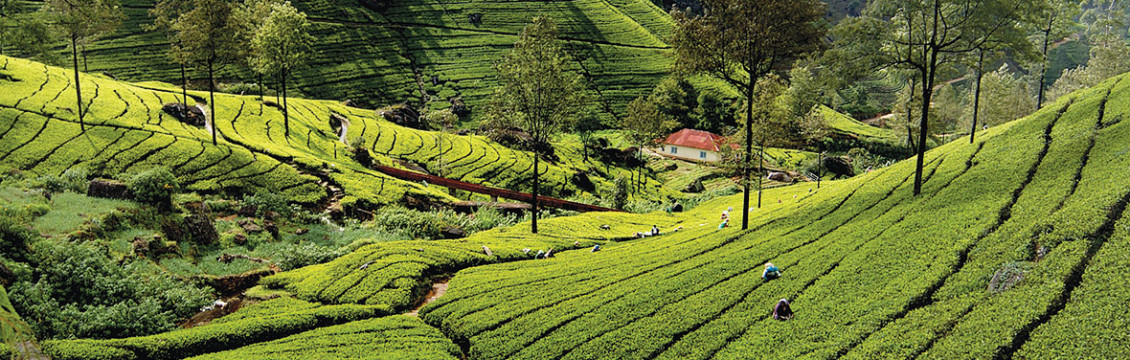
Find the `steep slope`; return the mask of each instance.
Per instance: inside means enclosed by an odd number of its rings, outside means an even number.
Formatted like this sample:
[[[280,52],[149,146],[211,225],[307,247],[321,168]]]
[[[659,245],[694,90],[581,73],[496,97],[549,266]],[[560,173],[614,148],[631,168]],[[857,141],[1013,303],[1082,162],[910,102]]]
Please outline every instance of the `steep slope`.
[[[454,278],[445,296],[422,310],[426,320],[468,345],[471,358],[669,358],[916,357],[942,358],[1039,357],[1062,342],[1071,342],[1071,356],[1116,354],[1130,344],[1124,337],[1103,337],[1104,341],[1081,341],[1065,329],[1086,329],[1096,336],[1127,330],[1122,323],[1100,319],[1125,317],[1126,309],[1109,306],[1124,297],[1108,283],[1120,274],[1106,272],[1127,266],[1125,257],[1117,252],[1127,240],[1123,213],[1130,196],[1130,183],[1117,175],[1130,164],[1125,145],[1130,126],[1122,122],[1130,96],[1126,81],[1116,79],[1062,100],[1028,118],[993,130],[977,144],[954,143],[928,153],[924,194],[912,197],[908,181],[912,175],[910,162],[834,185],[771,212],[758,211],[751,232],[724,229],[690,238],[678,235],[646,239],[627,246],[568,260],[513,263],[465,269]],[[1018,265],[1024,275],[1012,288],[986,291],[995,272]],[[766,317],[774,301],[788,297],[799,316],[785,323]],[[786,269],[783,279],[764,283],[758,278],[761,265],[769,260]],[[1097,310],[1088,306],[1102,306],[1102,317],[1082,317]]]
[[[164,83],[131,84],[85,74],[81,77],[87,131],[82,131],[76,115],[72,72],[30,61],[0,56],[0,145],[0,166],[40,174],[60,174],[68,168],[81,167],[105,177],[161,165],[169,167],[189,191],[246,193],[261,190],[279,192],[297,202],[310,204],[339,199],[345,206],[399,202],[407,196],[445,200],[452,199],[445,189],[396,179],[366,168],[352,157],[342,139],[359,142],[373,154],[374,162],[392,167],[398,159],[428,165],[442,160],[447,163],[447,177],[494,187],[530,191],[531,153],[512,150],[480,136],[444,135],[402,127],[378,117],[376,113],[327,101],[291,99],[290,138],[284,136],[284,119],[281,109],[263,103],[256,97],[218,94],[215,99],[219,143],[212,146],[210,133],[206,128],[188,125],[162,111],[163,104],[181,101],[180,91]],[[579,145],[565,144],[558,147],[559,162],[541,162],[545,192],[562,196],[591,192],[611,186],[611,178],[631,175],[630,171],[593,160],[584,163]],[[587,173],[595,188],[583,189],[572,182],[578,172]],[[652,179],[644,196],[670,194]],[[207,93],[189,92],[189,104],[202,106]],[[349,120],[343,137],[332,121],[334,115]]]
[[[578,358],[971,358],[1120,357],[1128,347],[1126,294],[1120,287],[1130,265],[1125,253],[1130,241],[1125,213],[1130,197],[1130,180],[1120,176],[1129,166],[1130,75],[1063,98],[1029,117],[987,130],[977,143],[952,142],[927,153],[923,194],[912,195],[913,162],[908,161],[852,179],[827,183],[820,191],[801,185],[767,190],[767,207],[753,210],[750,231],[718,227],[718,211],[741,203],[737,196],[713,200],[684,213],[635,215],[594,213],[548,220],[541,235],[527,234],[522,227],[486,231],[460,241],[402,242],[371,245],[329,263],[291,271],[265,280],[265,285],[290,291],[301,299],[329,303],[361,303],[383,309],[403,310],[421,296],[429,276],[458,269],[445,295],[422,309],[420,315],[458,344],[469,358],[573,359]],[[578,249],[643,230],[655,224],[664,234],[637,240],[605,243],[603,251],[565,251],[547,260],[534,260],[521,249]],[[52,347],[95,344],[128,352],[148,345],[144,338],[89,342],[53,342]],[[790,298],[798,316],[785,323],[768,318],[770,307],[780,298]],[[763,263],[770,261],[784,269],[782,278],[765,283],[759,276]],[[191,335],[198,343],[223,344],[223,336],[210,341],[201,329]],[[339,345],[325,345],[324,351],[340,351]],[[252,356],[264,348],[254,347],[243,353]],[[208,352],[233,349],[210,345]]]
[[[367,106],[376,107],[403,102],[418,104],[429,98],[433,108],[449,107],[451,99],[459,98],[472,108],[472,117],[478,119],[495,84],[493,65],[517,39],[516,35],[535,15],[546,14],[556,20],[572,54],[580,63],[577,70],[586,76],[597,100],[591,105],[608,119],[614,114],[621,114],[630,100],[650,90],[668,73],[672,64],[664,41],[673,23],[669,16],[646,0],[583,0],[562,2],[477,0],[466,2],[434,0],[384,1],[356,0],[303,0],[292,2],[301,10],[307,12],[314,24],[312,31],[318,42],[306,68],[294,73],[293,85],[302,93],[317,98],[339,100],[351,99]],[[128,18],[120,31],[87,49],[91,72],[107,72],[121,79],[135,81],[158,80],[172,83],[180,81],[179,69],[170,62],[165,54],[168,42],[163,33],[144,31],[142,27],[152,22],[148,12],[156,0],[123,0],[123,7]],[[229,66],[222,73],[226,78],[252,82],[256,77],[239,66]],[[377,12],[366,6],[367,2],[387,7]],[[199,80],[204,76],[198,73],[189,76]]]

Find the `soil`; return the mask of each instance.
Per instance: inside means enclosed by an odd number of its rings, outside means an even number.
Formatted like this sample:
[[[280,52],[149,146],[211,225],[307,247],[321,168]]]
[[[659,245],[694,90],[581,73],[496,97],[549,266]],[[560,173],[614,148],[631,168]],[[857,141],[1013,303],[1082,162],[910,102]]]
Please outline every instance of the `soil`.
[[[433,302],[446,293],[451,277],[439,279],[434,283],[433,283],[431,291],[426,295],[423,302],[410,312],[405,315],[418,316],[419,310],[426,305]]]

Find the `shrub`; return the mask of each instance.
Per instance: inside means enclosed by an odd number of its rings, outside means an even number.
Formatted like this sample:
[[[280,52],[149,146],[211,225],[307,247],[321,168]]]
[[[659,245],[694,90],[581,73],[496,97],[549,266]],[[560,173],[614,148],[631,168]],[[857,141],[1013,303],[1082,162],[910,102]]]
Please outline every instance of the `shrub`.
[[[38,337],[42,339],[64,337],[108,337],[141,335],[174,329],[177,321],[194,313],[198,308],[211,300],[211,294],[207,289],[185,284],[160,274],[143,260],[122,266],[107,257],[105,251],[88,243],[40,241],[34,244],[35,251],[29,257],[30,271],[21,275],[11,287],[11,300],[17,311],[29,322]]]
[[[18,220],[12,217],[4,216],[0,216],[0,256],[9,258],[9,259],[23,262],[26,261],[30,253],[30,244],[36,235]]]
[[[324,263],[342,255],[340,250],[328,247],[319,246],[313,243],[306,243],[302,244],[288,244],[278,251],[273,259],[276,264],[284,270],[289,270],[315,264]]]
[[[17,359],[17,353],[15,349],[11,345],[4,343],[0,343],[0,360]]]
[[[162,167],[158,167],[132,176],[127,183],[127,187],[135,196],[138,201],[149,204],[167,207],[171,205],[171,200],[172,196],[180,187],[179,183],[175,176],[166,168]]]
[[[343,323],[388,314],[388,308],[382,306],[341,305],[337,306],[325,306],[274,315],[268,315],[197,327],[155,335],[105,340],[58,340],[45,342],[43,349],[46,354],[57,360],[86,359],[179,359],[200,354],[232,349],[254,343],[273,340],[319,327]]]
[[[244,195],[243,202],[247,205],[256,206],[256,215],[262,217],[268,212],[275,212],[282,216],[289,216],[291,213],[291,209],[287,202],[287,198],[280,194],[272,192],[261,191],[251,195]]]
[[[47,175],[39,177],[36,182],[45,189],[51,192],[62,192],[67,191],[85,194],[89,175],[87,171],[80,169],[67,169],[61,176],[51,175]]]

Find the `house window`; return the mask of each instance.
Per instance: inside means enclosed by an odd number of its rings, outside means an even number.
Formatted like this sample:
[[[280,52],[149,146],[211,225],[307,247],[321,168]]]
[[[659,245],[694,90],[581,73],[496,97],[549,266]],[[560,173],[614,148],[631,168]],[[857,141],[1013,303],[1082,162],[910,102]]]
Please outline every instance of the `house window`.
[[[671,148],[671,153],[673,154],[677,154],[677,147],[673,146]]]
[[[700,151],[699,157],[701,158],[699,159],[706,159],[707,155],[708,154],[704,151]]]

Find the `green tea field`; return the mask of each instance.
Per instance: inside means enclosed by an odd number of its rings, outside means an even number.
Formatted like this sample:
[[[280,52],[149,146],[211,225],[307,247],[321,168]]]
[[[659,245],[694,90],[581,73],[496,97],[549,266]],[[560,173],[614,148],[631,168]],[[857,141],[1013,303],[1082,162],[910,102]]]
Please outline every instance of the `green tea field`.
[[[0,56],[0,84],[4,89],[0,96],[0,162],[6,169],[27,171],[39,175],[63,173],[66,169],[81,168],[106,177],[161,165],[170,168],[187,190],[211,193],[252,193],[263,190],[280,193],[297,203],[314,204],[339,201],[345,207],[402,202],[408,197],[446,201],[455,199],[443,188],[395,179],[365,167],[348,150],[352,141],[367,149],[376,164],[400,167],[398,160],[421,164],[445,163],[446,177],[492,187],[530,192],[531,153],[509,149],[481,136],[444,135],[397,126],[372,111],[343,106],[333,101],[291,99],[290,136],[286,138],[281,108],[265,104],[256,97],[218,94],[216,100],[217,146],[207,128],[185,124],[162,110],[162,105],[181,101],[180,90],[160,82],[125,83],[94,74],[81,76],[87,130],[82,132],[76,112],[73,73],[39,63]],[[594,160],[583,161],[580,144],[568,143],[557,147],[558,163],[541,162],[542,192],[563,197],[595,192],[610,187],[614,177],[634,177],[630,170]],[[639,197],[654,198],[673,193],[651,178]],[[203,107],[208,93],[189,92],[189,104]],[[573,181],[579,172],[586,173],[592,186],[578,187]],[[346,119],[347,125],[333,123],[334,118]]]
[[[647,0],[590,0],[559,2],[527,1],[479,1],[461,2],[422,0],[390,2],[379,13],[363,4],[384,4],[378,1],[359,1],[293,0],[294,6],[307,13],[314,24],[311,32],[318,40],[308,66],[295,72],[293,82],[298,92],[312,98],[353,101],[373,108],[407,101],[415,106],[426,101],[435,109],[450,107],[452,99],[461,99],[472,109],[471,118],[481,119],[496,79],[492,64],[516,41],[519,30],[537,14],[554,16],[573,56],[578,62],[576,70],[583,74],[595,99],[592,106],[608,122],[624,113],[628,101],[649,91],[668,74],[672,63],[665,37],[669,35],[673,22],[664,12]],[[153,23],[148,11],[155,5],[155,0],[128,0],[121,2],[126,18],[120,30],[86,49],[90,73],[107,72],[122,80],[180,82],[180,69],[167,60],[168,41],[161,31],[145,31],[142,26]],[[254,82],[256,77],[242,66],[231,65],[221,73],[228,82]],[[205,77],[202,73],[189,76],[198,80]]]
[[[1062,98],[1030,116],[978,133],[977,142],[955,141],[926,152],[922,194],[912,194],[913,159],[846,180],[825,182],[819,190],[808,183],[766,190],[763,208],[750,209],[750,228],[720,227],[720,212],[734,206],[733,217],[742,212],[740,195],[712,199],[683,213],[591,213],[545,220],[538,235],[521,226],[494,229],[457,240],[387,242],[366,246],[332,261],[263,278],[259,286],[289,294],[240,311],[212,324],[150,336],[104,340],[52,340],[43,349],[55,359],[303,358],[394,359],[757,359],[900,358],[967,359],[1122,358],[1130,351],[1128,294],[1122,286],[1130,274],[1130,217],[1124,216],[1130,197],[1130,181],[1122,176],[1130,162],[1130,78],[1125,75]],[[331,110],[357,121],[348,130],[373,142],[377,153],[427,158],[426,133],[400,129],[328,102],[301,101],[289,147],[266,109],[247,98],[223,96],[221,120],[241,113],[234,123],[219,121],[225,151],[202,143],[204,133],[142,110],[134,94],[171,101],[173,93],[92,79],[95,101],[137,104],[93,109],[110,113],[106,120],[95,120],[83,136],[71,116],[54,107],[66,106],[65,79],[32,77],[36,64],[7,58],[4,72],[25,78],[18,86],[45,87],[28,98],[0,95],[6,127],[32,127],[51,141],[4,141],[4,161],[35,171],[58,171],[72,163],[103,159],[114,170],[153,160],[184,145],[202,154],[187,166],[233,156],[255,164],[212,180],[194,182],[196,189],[223,188],[226,176],[263,176],[262,187],[278,186],[296,199],[305,199],[315,180],[280,162],[331,162],[336,144],[321,119]],[[334,176],[349,192],[431,193],[428,188],[388,181],[383,190],[349,185],[381,178],[343,160]],[[126,138],[114,153],[83,157],[49,153],[61,142],[96,141],[95,131]],[[402,315],[419,306],[434,281],[446,285],[446,293],[419,309],[419,320]],[[786,322],[770,318],[771,307],[781,298],[788,298],[796,315]],[[767,261],[783,269],[780,279],[765,281],[759,276]],[[635,239],[633,233],[658,227],[661,235]],[[532,253],[551,249],[556,256],[536,260]],[[26,138],[37,131],[5,132]],[[662,25],[642,20],[641,30]],[[623,4],[608,8],[631,14]]]

